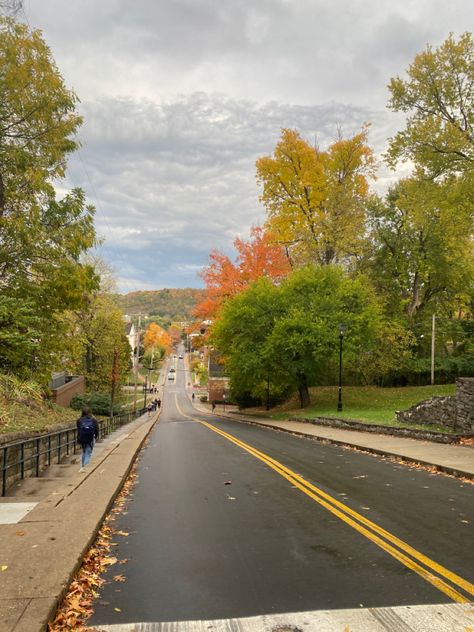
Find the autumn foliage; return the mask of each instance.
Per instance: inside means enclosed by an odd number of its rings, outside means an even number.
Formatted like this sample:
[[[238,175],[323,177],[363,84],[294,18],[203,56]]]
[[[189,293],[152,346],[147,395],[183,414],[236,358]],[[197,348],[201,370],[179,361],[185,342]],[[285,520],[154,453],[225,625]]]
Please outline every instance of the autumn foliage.
[[[172,344],[172,340],[170,335],[161,327],[155,323],[150,323],[145,332],[144,339],[144,344],[145,350],[147,350],[157,346],[161,346],[168,352],[171,348]]]
[[[234,246],[238,254],[234,263],[225,255],[217,250],[212,250],[209,256],[210,262],[201,274],[206,286],[206,294],[204,300],[199,303],[194,310],[194,315],[202,320],[215,318],[225,300],[236,295],[246,289],[253,282],[264,276],[277,282],[286,276],[290,271],[290,265],[284,249],[280,244],[276,244],[271,234],[258,226],[251,229],[251,238],[248,242],[239,238],[235,239]]]
[[[360,253],[364,242],[365,220],[364,203],[369,195],[368,180],[374,177],[374,155],[368,144],[368,127],[364,126],[359,133],[348,139],[339,138],[324,152],[306,142],[295,130],[284,129],[272,156],[264,156],[256,161],[257,179],[264,189],[260,199],[267,209],[267,228],[286,249],[294,265],[344,263]]]

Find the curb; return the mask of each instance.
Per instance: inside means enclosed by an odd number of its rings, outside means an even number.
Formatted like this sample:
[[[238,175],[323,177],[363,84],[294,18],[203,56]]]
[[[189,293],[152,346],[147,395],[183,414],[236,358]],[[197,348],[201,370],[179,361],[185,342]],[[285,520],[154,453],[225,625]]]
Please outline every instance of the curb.
[[[132,468],[144,444],[160,417],[162,408],[160,408],[156,417],[131,457],[130,461],[124,473],[118,483],[104,511],[102,512],[100,520],[97,524],[92,535],[86,545],[80,552],[80,560],[76,566],[70,571],[67,583],[52,611],[48,619],[47,624],[50,622],[67,592],[70,584],[74,576],[82,564],[84,556],[95,540],[105,518],[109,512],[129,475]],[[107,459],[113,453],[112,449],[101,462]]]
[[[383,450],[351,443],[346,441],[309,434],[292,430],[266,423],[260,423],[256,421],[236,416],[225,415],[221,413],[211,413],[215,416],[265,428],[269,428],[296,436],[303,437],[323,443],[328,443],[342,447],[347,447],[358,451],[385,457],[389,457],[401,462],[405,462],[417,464],[427,467],[434,468],[438,472],[446,474],[458,478],[466,478],[474,481],[474,473],[461,470],[452,467],[436,464],[416,458],[408,456],[396,454]],[[313,426],[318,424],[312,424]]]
[[[25,617],[27,611],[34,602],[34,597],[13,626],[10,632],[33,632],[33,629],[39,631],[47,630],[68,590],[70,584],[82,563],[84,556],[92,545],[105,518],[122,488],[145,443],[154,427],[159,421],[161,409],[153,420],[145,420],[143,424],[131,432],[139,431],[147,423],[152,422],[137,446],[129,457],[129,461],[113,490],[100,516],[92,530],[92,534],[87,539],[84,544],[77,548],[77,561],[63,577],[61,581],[62,587],[52,599],[50,604],[38,604],[37,619],[32,612]],[[102,457],[88,476],[83,478],[74,489],[78,489],[88,478],[93,477],[95,473],[114,452],[117,446],[115,446]],[[72,490],[63,497],[66,498],[74,491]],[[34,619],[35,619],[35,628],[31,627]]]

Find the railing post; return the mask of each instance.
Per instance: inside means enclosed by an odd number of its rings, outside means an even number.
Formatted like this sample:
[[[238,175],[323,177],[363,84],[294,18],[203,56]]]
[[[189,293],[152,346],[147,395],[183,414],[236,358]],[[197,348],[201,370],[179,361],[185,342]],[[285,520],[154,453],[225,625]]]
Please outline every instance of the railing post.
[[[41,439],[39,438],[35,440],[36,446],[36,477],[39,477],[40,465],[40,443]]]
[[[58,453],[58,464],[60,463],[60,459],[61,445],[61,433],[60,431],[57,435],[58,439],[58,447],[57,445]]]
[[[25,479],[24,478],[24,443],[21,444],[20,453],[20,458],[21,464],[20,462],[21,480]]]
[[[8,447],[7,446],[3,448],[3,456],[2,477],[2,496],[5,496],[6,491],[7,471],[7,469]]]
[[[49,434],[48,437],[48,451],[47,455],[48,459],[48,468],[51,464],[51,434]]]

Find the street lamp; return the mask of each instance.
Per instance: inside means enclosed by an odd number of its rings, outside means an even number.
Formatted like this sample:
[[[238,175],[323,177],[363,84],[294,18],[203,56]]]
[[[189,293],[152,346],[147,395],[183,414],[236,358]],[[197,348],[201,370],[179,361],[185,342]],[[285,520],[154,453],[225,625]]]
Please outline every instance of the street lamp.
[[[339,326],[339,379],[338,398],[337,411],[340,412],[343,410],[342,397],[342,358],[343,342],[343,338],[345,330],[345,326],[341,323]]]
[[[226,399],[226,395],[224,392],[223,394],[223,412],[225,412]]]

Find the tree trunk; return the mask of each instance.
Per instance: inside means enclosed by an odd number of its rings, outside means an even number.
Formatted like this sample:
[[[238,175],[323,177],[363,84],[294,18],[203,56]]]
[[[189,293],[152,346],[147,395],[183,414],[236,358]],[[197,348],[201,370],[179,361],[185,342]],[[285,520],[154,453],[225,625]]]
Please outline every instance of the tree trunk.
[[[301,408],[307,407],[310,403],[310,398],[306,375],[303,373],[298,376],[299,380],[299,384],[298,388]]]

